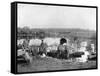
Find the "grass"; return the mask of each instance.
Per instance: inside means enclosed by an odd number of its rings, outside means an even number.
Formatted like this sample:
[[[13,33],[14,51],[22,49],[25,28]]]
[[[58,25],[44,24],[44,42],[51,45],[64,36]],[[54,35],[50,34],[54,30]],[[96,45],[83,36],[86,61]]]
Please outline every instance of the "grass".
[[[18,64],[17,69],[18,67],[18,72],[30,72],[43,71],[58,70],[64,70],[77,69],[92,68],[96,68],[96,61],[89,61],[85,63],[82,63],[70,62],[67,60],[63,60],[49,57],[42,58],[38,57],[38,58],[33,57],[33,60],[31,64],[27,65],[23,63],[24,64]]]

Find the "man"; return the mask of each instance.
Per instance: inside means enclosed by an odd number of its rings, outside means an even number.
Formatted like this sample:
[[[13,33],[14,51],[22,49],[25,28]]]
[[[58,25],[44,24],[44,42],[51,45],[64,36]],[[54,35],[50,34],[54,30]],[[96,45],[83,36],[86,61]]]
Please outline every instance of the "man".
[[[47,54],[47,51],[46,50],[47,46],[44,42],[43,44],[43,39],[42,42],[39,48],[39,54],[43,56],[44,58]]]
[[[63,58],[68,58],[69,57],[69,53],[67,47],[67,43],[66,45],[67,42],[65,38],[62,38],[60,41],[60,45],[58,47],[58,57]]]

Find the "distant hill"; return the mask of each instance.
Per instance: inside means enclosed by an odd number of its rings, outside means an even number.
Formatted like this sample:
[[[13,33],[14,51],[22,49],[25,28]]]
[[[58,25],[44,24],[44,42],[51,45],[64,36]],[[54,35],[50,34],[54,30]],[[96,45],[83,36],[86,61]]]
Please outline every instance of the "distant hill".
[[[52,36],[56,36],[54,35],[58,36],[62,36],[69,37],[69,36],[72,37],[78,37],[87,38],[91,38],[92,36],[96,36],[96,31],[89,30],[79,29],[65,29],[55,28],[57,29],[53,28],[44,29],[40,29],[34,28],[36,29],[22,28],[18,28],[19,34],[21,30],[24,30],[24,32],[27,31],[28,33],[31,32],[29,33],[34,32],[32,33],[37,32],[42,32],[40,31],[47,33],[45,34],[50,34]]]

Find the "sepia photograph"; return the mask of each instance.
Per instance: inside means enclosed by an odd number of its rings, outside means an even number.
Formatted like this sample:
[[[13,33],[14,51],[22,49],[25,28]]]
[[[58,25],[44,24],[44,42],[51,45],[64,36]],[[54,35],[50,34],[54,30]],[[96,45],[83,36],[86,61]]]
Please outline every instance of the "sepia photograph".
[[[93,69],[97,69],[97,28],[97,17],[96,19],[97,13],[97,7],[95,6],[84,6],[66,5],[48,4],[36,3],[38,4],[32,3],[34,4],[28,3],[17,3],[17,33],[17,40],[16,47],[17,45],[16,52],[17,50],[16,60],[17,72],[19,73],[36,72],[40,72],[59,71],[63,71],[78,70]]]

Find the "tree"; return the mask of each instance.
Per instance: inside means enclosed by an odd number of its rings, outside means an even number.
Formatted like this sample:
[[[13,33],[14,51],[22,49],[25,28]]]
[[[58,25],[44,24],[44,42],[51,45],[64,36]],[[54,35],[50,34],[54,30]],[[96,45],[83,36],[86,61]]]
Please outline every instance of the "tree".
[[[91,36],[91,38],[92,40],[96,40],[96,34],[95,34]]]
[[[43,31],[41,31],[37,34],[39,34],[39,38],[41,39],[45,38],[45,32]]]

